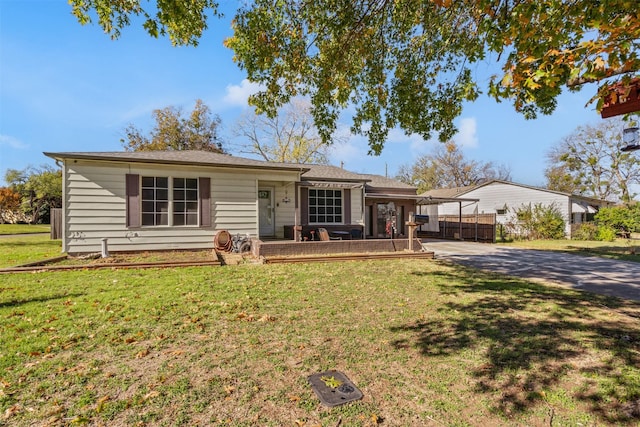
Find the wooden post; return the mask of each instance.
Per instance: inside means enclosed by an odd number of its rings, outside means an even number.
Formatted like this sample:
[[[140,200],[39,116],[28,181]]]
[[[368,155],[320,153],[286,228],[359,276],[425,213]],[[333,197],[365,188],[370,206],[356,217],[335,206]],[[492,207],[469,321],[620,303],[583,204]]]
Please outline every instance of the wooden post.
[[[414,233],[416,232],[417,226],[419,224],[412,222],[406,222],[405,225],[407,225],[408,229],[408,234],[409,238],[408,245],[408,250],[412,252],[413,252],[413,247]]]

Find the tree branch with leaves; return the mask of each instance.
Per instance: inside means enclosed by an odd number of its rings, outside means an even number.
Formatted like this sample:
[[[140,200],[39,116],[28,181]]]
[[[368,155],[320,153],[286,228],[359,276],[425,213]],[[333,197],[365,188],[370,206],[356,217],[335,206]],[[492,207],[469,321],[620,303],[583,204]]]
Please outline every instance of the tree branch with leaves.
[[[496,165],[491,162],[480,162],[466,158],[460,147],[450,140],[445,144],[435,146],[432,153],[418,157],[412,165],[403,165],[396,178],[401,181],[417,187],[419,193],[433,189],[454,188],[477,184],[484,181],[494,179],[511,180],[510,169],[503,165]]]
[[[381,154],[390,129],[397,127],[428,140],[435,132],[443,143],[457,132],[452,121],[461,114],[463,103],[475,100],[484,89],[498,101],[507,100],[527,118],[552,113],[563,89],[579,90],[586,82],[599,83],[593,97],[599,109],[616,82],[627,83],[640,75],[640,19],[637,0],[594,1],[590,0],[460,0],[368,0],[364,1],[342,0],[253,0],[240,7],[233,21],[234,34],[224,43],[235,52],[234,59],[253,82],[261,83],[265,89],[250,97],[250,103],[273,119],[279,109],[297,96],[308,96],[312,104],[311,114],[323,142],[331,141],[340,113],[347,108],[354,108],[351,131],[368,137],[371,154]],[[157,1],[144,9],[140,0],[70,0],[73,12],[82,24],[95,20],[114,39],[136,17],[141,17],[144,28],[153,36],[167,34],[174,44],[195,45],[206,28],[208,16],[220,16],[216,0],[197,0],[186,2]],[[493,63],[502,70],[485,82],[475,76],[479,66]]]
[[[201,100],[197,100],[193,110],[187,117],[183,116],[182,109],[173,106],[154,110],[152,114],[155,120],[155,126],[148,135],[143,131],[131,124],[126,127],[124,131],[126,136],[121,141],[126,151],[186,150],[196,150],[223,153],[222,143],[218,135],[221,121],[217,115],[213,115],[209,107]]]

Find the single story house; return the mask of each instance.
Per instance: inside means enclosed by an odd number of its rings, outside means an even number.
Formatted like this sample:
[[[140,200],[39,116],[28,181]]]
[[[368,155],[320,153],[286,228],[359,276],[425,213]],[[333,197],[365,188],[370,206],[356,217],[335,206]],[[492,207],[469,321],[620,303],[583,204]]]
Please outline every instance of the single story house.
[[[199,151],[148,151],[140,152],[48,152],[43,154],[56,160],[63,172],[63,199],[62,250],[72,254],[100,251],[103,239],[107,239],[109,251],[127,251],[213,248],[213,240],[217,231],[224,230],[258,239],[292,239],[299,240],[317,238],[313,230],[322,227],[339,236],[363,238],[391,237],[389,231],[398,236],[406,235],[404,224],[410,212],[416,212],[416,188],[382,176],[354,173],[335,166],[268,162],[222,154]]]
[[[545,206],[555,206],[561,213],[565,221],[565,235],[571,237],[572,224],[591,221],[601,207],[612,206],[613,202],[535,187],[502,180],[490,180],[479,184],[457,188],[430,190],[420,195],[426,198],[461,199],[477,199],[477,202],[470,202],[461,204],[455,203],[443,203],[438,205],[438,215],[458,215],[461,209],[462,215],[476,214],[496,214],[496,224],[517,224],[517,211],[524,206],[534,206],[538,204]]]

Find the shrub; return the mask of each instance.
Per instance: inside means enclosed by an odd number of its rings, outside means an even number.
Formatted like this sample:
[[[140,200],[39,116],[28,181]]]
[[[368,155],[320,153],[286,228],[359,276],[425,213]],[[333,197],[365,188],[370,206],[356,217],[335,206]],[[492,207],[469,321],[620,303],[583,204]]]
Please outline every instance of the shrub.
[[[611,228],[618,232],[635,232],[640,231],[640,204],[636,204],[628,206],[605,207],[600,209],[598,213],[595,216],[595,220],[598,225]]]
[[[524,205],[516,211],[516,215],[519,227],[525,236],[531,239],[561,239],[565,237],[565,221],[559,209],[553,203],[550,205],[536,204],[532,207],[529,205]]]
[[[607,226],[599,226],[598,229],[597,236],[597,240],[610,242],[615,240],[616,236],[616,231],[614,228]]]
[[[577,240],[585,241],[590,240],[597,240],[598,236],[598,226],[592,222],[584,223],[578,225],[575,229],[572,234],[572,239]]]

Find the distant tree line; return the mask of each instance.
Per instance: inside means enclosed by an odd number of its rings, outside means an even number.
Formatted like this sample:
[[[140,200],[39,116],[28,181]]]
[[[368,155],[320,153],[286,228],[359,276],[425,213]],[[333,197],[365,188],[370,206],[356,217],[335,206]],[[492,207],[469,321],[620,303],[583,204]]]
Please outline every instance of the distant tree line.
[[[20,223],[37,224],[42,223],[46,224],[50,223],[50,213],[52,208],[60,208],[62,204],[62,172],[58,169],[48,165],[44,165],[38,168],[29,167],[22,170],[8,169],[5,174],[4,179],[8,185],[0,188],[0,223]]]

